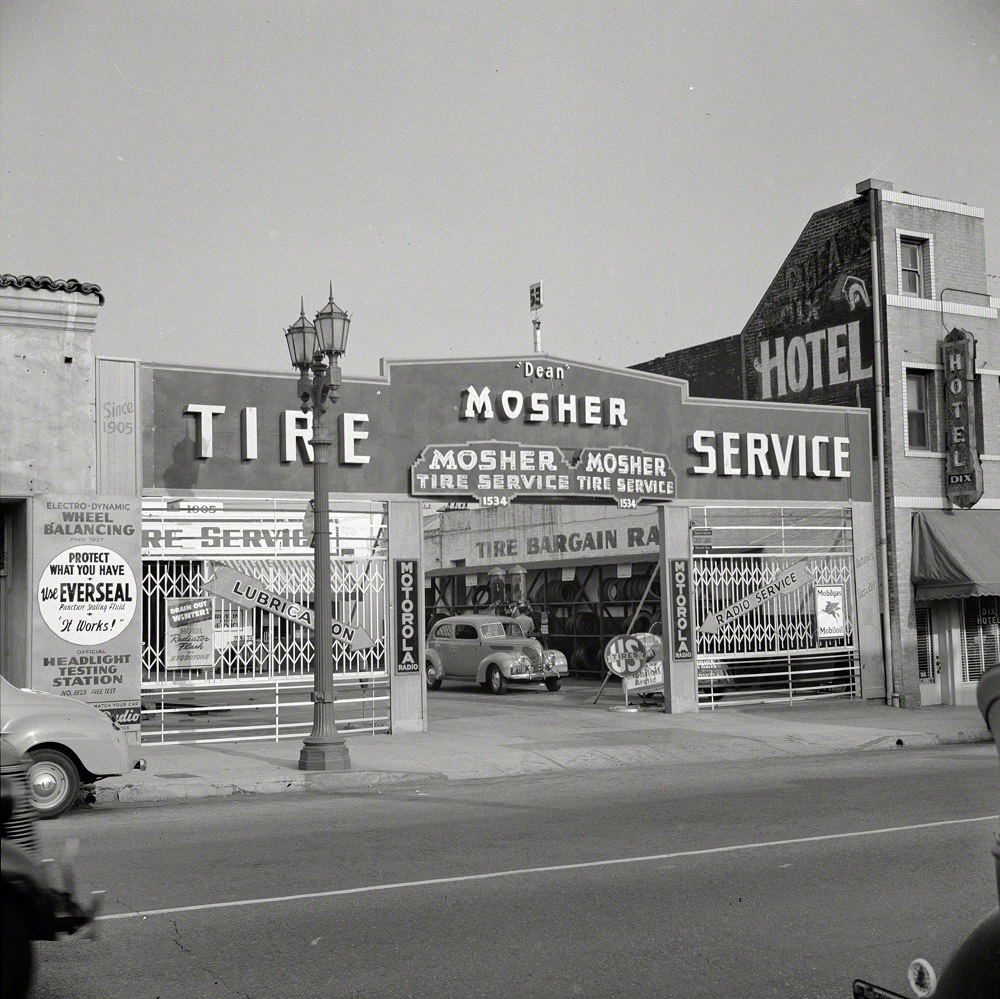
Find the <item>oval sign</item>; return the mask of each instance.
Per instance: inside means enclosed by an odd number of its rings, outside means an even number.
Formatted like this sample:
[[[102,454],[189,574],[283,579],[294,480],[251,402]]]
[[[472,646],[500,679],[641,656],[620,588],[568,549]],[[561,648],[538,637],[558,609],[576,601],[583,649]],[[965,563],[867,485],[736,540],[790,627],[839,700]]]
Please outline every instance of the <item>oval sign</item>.
[[[84,545],[68,549],[56,555],[43,570],[38,585],[38,602],[43,620],[52,632],[62,639],[75,645],[92,646],[107,642],[117,637],[129,626],[138,608],[139,593],[131,566],[119,552],[99,546]]]
[[[604,657],[605,663],[609,671],[621,677],[634,675],[642,669],[646,662],[646,649],[642,641],[632,635],[622,635],[611,639],[605,648]]]

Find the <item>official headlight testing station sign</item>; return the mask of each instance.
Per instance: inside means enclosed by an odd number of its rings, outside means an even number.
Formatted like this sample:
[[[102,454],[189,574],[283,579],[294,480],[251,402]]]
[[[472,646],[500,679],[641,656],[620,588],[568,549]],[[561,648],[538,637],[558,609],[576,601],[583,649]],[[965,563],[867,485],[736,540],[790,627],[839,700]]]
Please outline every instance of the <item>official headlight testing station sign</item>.
[[[33,629],[33,662],[32,685],[47,692],[82,699],[106,712],[124,729],[138,730],[141,662],[141,579],[139,498],[126,496],[48,495],[34,500],[37,622]]]

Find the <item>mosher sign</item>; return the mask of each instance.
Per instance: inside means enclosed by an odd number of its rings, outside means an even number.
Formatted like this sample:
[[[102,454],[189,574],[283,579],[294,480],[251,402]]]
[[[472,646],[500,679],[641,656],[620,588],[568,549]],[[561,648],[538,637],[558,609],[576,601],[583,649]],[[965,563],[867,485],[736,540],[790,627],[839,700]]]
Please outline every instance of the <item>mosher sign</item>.
[[[384,362],[382,378],[345,380],[331,418],[338,452],[331,483],[334,494],[389,498],[427,496],[479,498],[488,503],[547,500],[603,502],[621,507],[689,500],[766,501],[871,501],[868,412],[850,407],[789,406],[782,403],[689,399],[686,382],[647,373],[538,357]],[[168,493],[246,490],[308,493],[312,486],[311,419],[297,408],[296,376],[143,364],[141,383],[143,487]]]

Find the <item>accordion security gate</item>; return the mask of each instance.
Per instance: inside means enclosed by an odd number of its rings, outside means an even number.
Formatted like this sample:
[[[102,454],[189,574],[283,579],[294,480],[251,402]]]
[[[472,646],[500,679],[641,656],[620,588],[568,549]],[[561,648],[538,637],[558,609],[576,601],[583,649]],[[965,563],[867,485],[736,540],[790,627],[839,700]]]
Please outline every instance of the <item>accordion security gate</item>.
[[[723,667],[723,681],[717,688],[712,681],[698,692],[703,707],[816,698],[860,696],[860,668],[857,641],[853,538],[850,510],[845,508],[807,509],[797,507],[768,509],[707,507],[692,509],[693,575],[696,621],[733,606],[774,581],[792,566],[802,562],[810,579],[832,597],[821,606],[811,585],[773,596],[747,612],[732,617],[714,634],[697,631],[697,656]],[[837,623],[821,636],[820,615],[826,610]]]
[[[314,571],[311,554],[193,559],[168,558],[143,561],[144,621],[141,740],[145,744],[303,738],[312,727],[312,630],[264,609],[241,606],[213,593],[211,597],[212,664],[201,668],[173,667],[167,645],[172,638],[167,611],[171,600],[207,597],[206,585],[220,566],[230,568],[261,583],[262,588],[308,608],[312,603]],[[389,679],[383,630],[386,617],[386,560],[384,552],[384,520],[377,521],[370,553],[363,558],[331,556],[332,618],[367,631],[375,643],[368,649],[352,650],[342,643],[334,643],[333,659],[338,731],[345,735],[390,731]]]

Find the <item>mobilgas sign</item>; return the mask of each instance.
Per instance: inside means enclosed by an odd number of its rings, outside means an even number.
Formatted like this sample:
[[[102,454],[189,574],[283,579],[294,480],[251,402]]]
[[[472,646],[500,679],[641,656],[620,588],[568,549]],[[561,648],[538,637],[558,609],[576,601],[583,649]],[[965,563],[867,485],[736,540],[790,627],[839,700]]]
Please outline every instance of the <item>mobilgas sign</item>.
[[[339,494],[378,497],[432,496],[477,498],[498,505],[515,500],[559,499],[601,501],[625,507],[690,499],[871,501],[868,414],[860,409],[688,399],[686,382],[637,371],[612,369],[536,356],[531,359],[386,362],[382,379],[344,381],[332,418],[337,449],[331,487]],[[312,489],[311,418],[297,408],[296,376],[143,365],[142,386],[144,487],[165,492],[235,490],[306,492]]]

